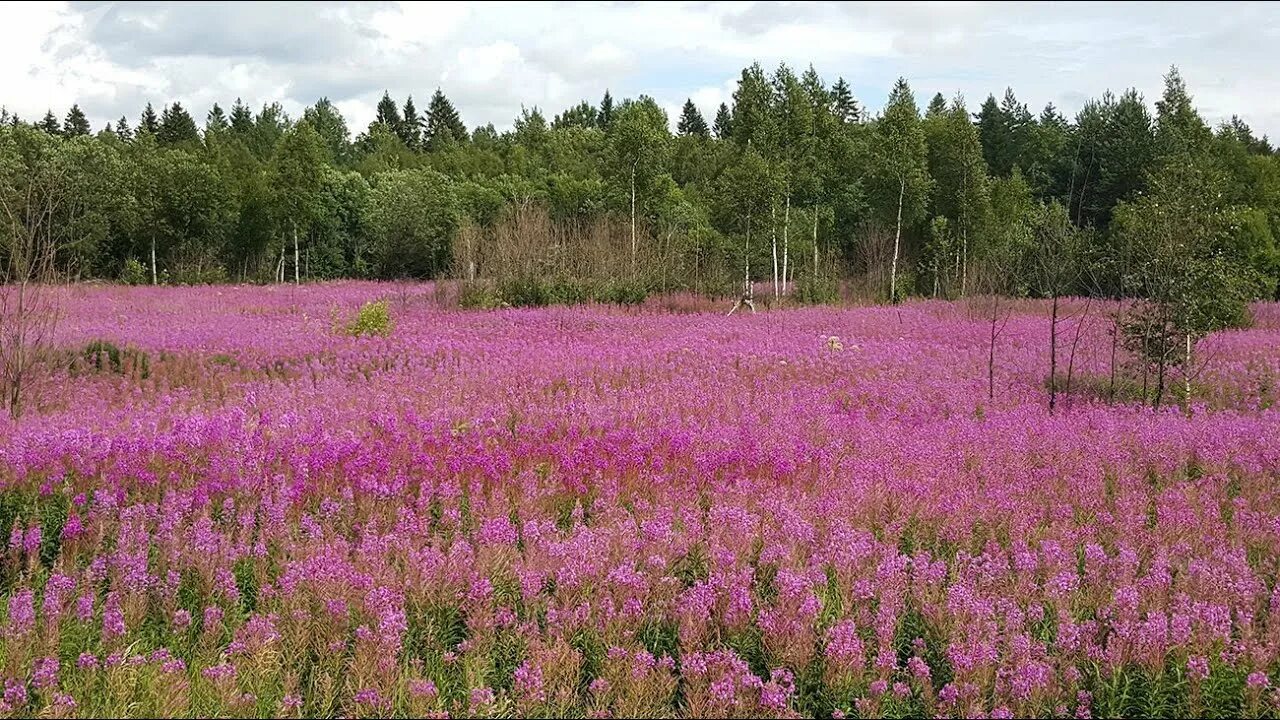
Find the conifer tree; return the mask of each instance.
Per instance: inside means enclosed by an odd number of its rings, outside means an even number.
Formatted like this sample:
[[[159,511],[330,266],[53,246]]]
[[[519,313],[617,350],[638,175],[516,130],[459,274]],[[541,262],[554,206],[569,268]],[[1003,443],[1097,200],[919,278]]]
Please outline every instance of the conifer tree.
[[[441,90],[437,89],[433,95],[428,108],[426,123],[426,143],[429,149],[436,150],[446,146],[450,143],[464,141],[467,137],[466,127],[457,111]]]
[[[831,88],[831,113],[842,124],[854,123],[861,121],[861,111],[851,92],[848,83],[841,76]]]
[[[128,142],[132,140],[133,134],[126,117],[122,115],[115,125],[115,133],[122,142]]]
[[[377,105],[374,123],[382,124],[398,136],[402,121],[399,110],[388,91],[384,91],[384,94]]]
[[[160,125],[155,112],[150,102],[148,102],[141,116],[137,131],[139,134],[146,133],[154,136],[158,133]]]
[[[729,139],[732,135],[732,117],[731,112],[727,104],[722,102],[717,111],[714,122],[713,131],[717,139],[724,140]]]
[[[709,137],[709,129],[701,113],[689,97],[682,108],[682,113],[677,125],[677,130],[680,135],[689,136]]]
[[[172,145],[187,142],[199,142],[199,134],[194,120],[178,101],[174,101],[162,114],[158,131],[156,135],[157,141],[163,144]]]
[[[207,114],[206,120],[205,133],[207,137],[211,135],[216,135],[228,130],[229,124],[226,116],[219,104],[215,103]]]
[[[252,133],[254,125],[253,115],[249,108],[240,98],[236,98],[230,117],[230,127],[233,135],[246,142]]]
[[[404,105],[401,121],[396,133],[408,148],[415,149],[421,148],[422,140],[422,134],[423,118],[418,114],[411,95],[408,96]]]
[[[89,121],[83,112],[77,104],[74,104],[68,112],[63,125],[63,132],[65,136],[69,138],[85,136],[89,135],[91,130]]]
[[[614,103],[611,94],[607,88],[601,100],[597,116],[597,126],[607,132],[611,129],[614,117]]]
[[[60,135],[62,131],[61,125],[50,109],[44,117],[35,127],[50,135]]]

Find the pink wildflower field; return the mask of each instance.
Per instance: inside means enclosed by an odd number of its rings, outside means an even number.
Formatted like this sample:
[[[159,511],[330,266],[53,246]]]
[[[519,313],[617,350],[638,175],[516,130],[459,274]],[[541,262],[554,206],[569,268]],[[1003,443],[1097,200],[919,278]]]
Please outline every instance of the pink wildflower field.
[[[1069,301],[1060,328],[1059,365],[1076,386],[1048,413],[1048,306],[1022,301],[1000,325],[989,388],[990,326],[980,303],[911,302],[897,307],[787,309],[725,317],[726,307],[679,298],[643,306],[463,311],[442,306],[431,286],[346,282],[302,287],[64,288],[56,344],[75,358],[35,387],[31,409],[17,422],[0,419],[0,531],[8,532],[0,574],[0,716],[320,717],[347,716],[795,717],[1278,716],[1280,705],[1280,305],[1255,305],[1253,327],[1205,338],[1190,400],[1154,411],[1110,390],[1111,326],[1105,303]],[[366,301],[387,299],[394,326],[387,336],[353,337],[334,328]],[[79,351],[96,340],[119,348],[118,360]]]

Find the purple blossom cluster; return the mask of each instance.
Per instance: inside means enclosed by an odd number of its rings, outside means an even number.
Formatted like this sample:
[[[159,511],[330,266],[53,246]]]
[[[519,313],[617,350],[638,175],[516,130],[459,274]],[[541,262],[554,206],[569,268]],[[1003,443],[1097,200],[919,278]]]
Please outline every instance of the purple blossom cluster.
[[[0,521],[9,538],[0,567],[0,716],[211,716],[970,717],[1190,715],[1276,716],[1280,708],[1280,424],[1273,378],[1280,376],[1280,310],[1259,305],[1255,328],[1208,337],[1192,403],[1159,411],[1081,394],[1050,415],[1045,404],[1045,307],[1015,304],[994,354],[994,394],[988,390],[989,325],[966,305],[924,301],[893,308],[814,308],[747,315],[592,308],[465,312],[439,307],[429,286],[342,283],[294,288],[66,289],[58,340],[71,349],[100,338],[148,354],[148,367],[92,372],[72,364],[50,377],[38,408],[20,422],[0,421]],[[1059,333],[1076,340],[1072,367],[1082,383],[1110,372],[1109,319],[1083,300],[1069,303]],[[331,315],[380,297],[391,301],[395,333],[357,339],[332,331]]]

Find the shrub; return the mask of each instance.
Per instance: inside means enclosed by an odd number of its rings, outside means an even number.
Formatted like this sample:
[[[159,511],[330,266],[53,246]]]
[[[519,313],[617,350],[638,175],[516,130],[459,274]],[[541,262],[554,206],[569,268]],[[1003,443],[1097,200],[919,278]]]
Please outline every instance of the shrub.
[[[107,340],[94,340],[85,345],[72,359],[82,361],[82,367],[97,372],[119,373],[137,372],[142,379],[149,377],[150,361],[148,353],[137,348],[128,347],[122,348]]]
[[[458,302],[460,307],[472,309],[495,309],[504,305],[503,300],[493,286],[484,282],[473,281],[463,283],[459,291]]]
[[[803,278],[798,282],[793,296],[797,302],[808,304],[829,304],[838,302],[839,298],[838,288],[835,281],[830,279],[821,279]]]
[[[134,258],[130,258],[125,261],[119,279],[120,283],[128,285],[141,285],[146,283],[148,275],[146,267],[141,262]]]
[[[538,278],[517,278],[506,280],[500,285],[498,293],[503,302],[513,307],[542,307],[551,303],[551,295],[546,284]]]
[[[597,291],[595,298],[598,302],[625,305],[637,305],[643,303],[648,294],[648,289],[641,283],[634,281],[610,281],[601,286]]]
[[[393,327],[393,323],[390,315],[389,302],[385,300],[370,301],[363,304],[354,317],[342,328],[345,334],[355,337],[361,337],[374,335],[384,337],[389,335]]]
[[[588,287],[580,283],[566,279],[559,279],[550,282],[546,289],[549,304],[562,305],[576,305],[586,303],[590,298],[591,294]]]

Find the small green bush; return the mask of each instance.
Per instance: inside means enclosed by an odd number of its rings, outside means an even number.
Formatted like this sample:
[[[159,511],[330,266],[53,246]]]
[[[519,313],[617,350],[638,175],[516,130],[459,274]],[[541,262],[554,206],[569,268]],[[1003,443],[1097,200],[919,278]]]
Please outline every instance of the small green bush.
[[[81,361],[81,366],[92,371],[114,373],[137,372],[142,379],[149,377],[150,359],[146,352],[136,348],[129,347],[121,348],[108,340],[94,340],[85,345],[76,355],[75,359]]]
[[[836,303],[839,299],[839,294],[837,286],[834,280],[826,279],[802,278],[797,284],[793,297],[800,303],[814,305]]]
[[[462,284],[459,293],[458,302],[460,307],[472,309],[493,309],[503,306],[504,301],[492,285],[482,282],[467,282]]]
[[[345,334],[355,337],[374,336],[388,336],[393,328],[389,302],[385,300],[365,302],[352,320],[347,323],[343,329]]]
[[[589,288],[580,283],[565,279],[559,279],[549,283],[546,288],[549,304],[558,305],[576,305],[586,303],[590,298]]]
[[[224,284],[230,280],[225,268],[219,265],[212,265],[200,267],[179,267],[172,276],[172,283],[180,285],[201,285]]]
[[[499,287],[498,293],[503,302],[514,307],[543,307],[551,304],[551,296],[548,285],[539,278],[517,278],[504,281]]]
[[[130,258],[125,261],[119,279],[120,283],[128,285],[141,285],[146,283],[148,278],[147,269],[141,262],[134,258]]]
[[[641,283],[633,281],[612,281],[606,283],[598,288],[594,299],[599,302],[626,305],[637,305],[643,303],[648,294],[648,289]]]

